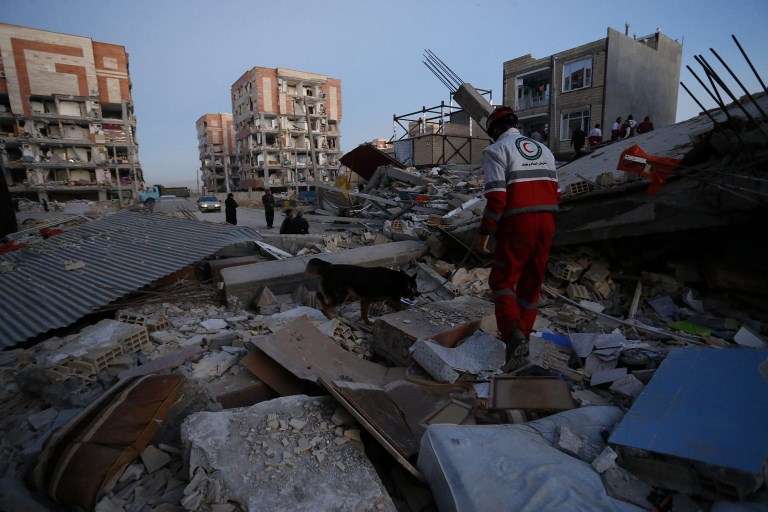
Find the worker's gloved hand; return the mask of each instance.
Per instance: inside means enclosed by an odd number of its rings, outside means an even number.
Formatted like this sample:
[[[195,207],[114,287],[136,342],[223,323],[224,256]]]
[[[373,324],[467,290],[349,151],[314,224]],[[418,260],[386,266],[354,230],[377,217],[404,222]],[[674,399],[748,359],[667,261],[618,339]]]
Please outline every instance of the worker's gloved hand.
[[[486,234],[480,234],[476,239],[473,249],[480,255],[486,255],[490,253],[489,245],[490,243],[490,236]]]

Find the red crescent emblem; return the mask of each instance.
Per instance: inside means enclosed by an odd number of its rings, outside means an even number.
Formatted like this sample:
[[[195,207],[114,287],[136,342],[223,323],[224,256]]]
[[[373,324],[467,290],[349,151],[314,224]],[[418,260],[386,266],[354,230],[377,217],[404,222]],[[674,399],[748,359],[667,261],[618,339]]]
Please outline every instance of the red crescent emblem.
[[[528,148],[529,142],[523,142],[522,146],[524,150],[525,151],[529,153],[532,151]]]

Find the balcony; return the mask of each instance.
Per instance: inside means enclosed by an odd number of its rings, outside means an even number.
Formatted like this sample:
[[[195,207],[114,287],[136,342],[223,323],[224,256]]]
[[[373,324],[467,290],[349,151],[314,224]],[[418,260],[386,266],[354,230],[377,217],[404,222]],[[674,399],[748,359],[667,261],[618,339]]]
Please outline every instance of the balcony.
[[[517,110],[522,110],[539,107],[544,107],[549,105],[549,94],[530,96],[524,96],[523,98],[519,98],[517,104]]]

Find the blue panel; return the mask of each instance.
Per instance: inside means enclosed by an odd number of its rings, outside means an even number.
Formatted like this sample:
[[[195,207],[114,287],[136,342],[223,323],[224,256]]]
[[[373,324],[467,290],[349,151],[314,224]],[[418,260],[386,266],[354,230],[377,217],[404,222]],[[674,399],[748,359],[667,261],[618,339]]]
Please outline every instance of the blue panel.
[[[554,333],[547,332],[543,332],[541,335],[542,338],[546,340],[554,343],[564,348],[571,350],[573,348],[569,337],[565,335]]]
[[[672,351],[657,370],[654,376],[608,440],[613,443],[756,474],[760,472],[768,454],[768,381],[759,372],[759,365],[768,358],[768,351],[735,348],[729,349],[687,348]]]

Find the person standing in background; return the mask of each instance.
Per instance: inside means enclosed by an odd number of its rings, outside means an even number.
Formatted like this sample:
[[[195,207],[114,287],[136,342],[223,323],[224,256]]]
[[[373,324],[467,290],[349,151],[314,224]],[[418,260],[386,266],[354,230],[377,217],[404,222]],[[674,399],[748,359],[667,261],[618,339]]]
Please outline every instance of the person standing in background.
[[[585,132],[579,127],[576,127],[573,131],[571,137],[571,144],[574,149],[575,153],[575,158],[579,158],[583,153],[583,148],[585,144],[586,136]]]
[[[590,130],[588,138],[588,145],[592,146],[596,145],[602,142],[602,134],[601,125],[598,123]]]
[[[267,188],[263,197],[262,198],[262,202],[264,206],[267,228],[270,229],[273,227],[275,211],[274,210],[275,204],[275,200],[274,196],[271,192],[271,189]]]
[[[618,116],[616,119],[611,128],[611,142],[619,139],[621,135],[622,125],[622,117]]]
[[[234,198],[232,193],[229,193],[225,201],[225,218],[226,222],[233,225],[237,225],[237,215],[236,210],[239,205]]]

